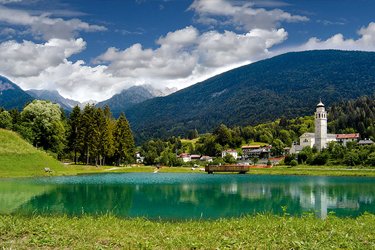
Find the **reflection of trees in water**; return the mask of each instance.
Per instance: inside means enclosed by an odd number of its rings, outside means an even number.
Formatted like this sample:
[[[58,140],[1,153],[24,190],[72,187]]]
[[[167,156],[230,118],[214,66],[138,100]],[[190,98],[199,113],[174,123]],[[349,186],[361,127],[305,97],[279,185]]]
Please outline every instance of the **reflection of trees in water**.
[[[27,203],[21,206],[16,213],[25,214],[33,213],[54,214],[83,215],[83,213],[88,214],[105,214],[107,213],[116,214],[120,216],[126,216],[131,206],[133,191],[133,187],[124,185],[78,184],[73,184],[71,185],[67,185],[57,186],[57,188],[51,192],[35,197]]]
[[[297,213],[301,213],[298,202],[278,194],[281,194],[280,189],[268,190],[271,194],[267,196],[263,196],[257,195],[256,199],[249,199],[244,196],[244,192],[250,184],[242,184],[233,183],[229,184],[206,184],[194,185],[190,184],[170,185],[145,185],[141,186],[135,195],[131,215],[136,216],[148,215],[150,217],[187,218],[199,218],[200,216],[208,218],[213,218],[237,216],[248,214],[268,212],[282,213],[282,206],[287,206]],[[153,209],[148,208],[153,207]]]
[[[55,187],[52,185],[37,185],[30,183],[25,182],[9,181],[0,181],[0,214],[9,214],[16,210],[19,207],[26,203],[34,197],[42,195],[42,194],[50,192]]]
[[[282,207],[287,207],[287,212],[294,215],[299,215],[307,211],[315,211],[320,216],[324,217],[329,211],[333,211],[340,216],[355,216],[367,211],[375,214],[374,200],[375,196],[375,186],[373,181],[368,182],[356,179],[324,178],[320,179],[312,178],[270,178],[265,177],[254,179],[237,179],[224,182],[219,181],[206,183],[148,184],[85,184],[58,185],[51,191],[35,197],[18,209],[17,213],[55,213],[73,215],[79,215],[83,213],[96,214],[101,214],[109,212],[121,216],[143,216],[151,218],[189,219],[202,217],[207,218],[213,218],[237,216],[247,214],[272,212],[278,214],[282,214]]]

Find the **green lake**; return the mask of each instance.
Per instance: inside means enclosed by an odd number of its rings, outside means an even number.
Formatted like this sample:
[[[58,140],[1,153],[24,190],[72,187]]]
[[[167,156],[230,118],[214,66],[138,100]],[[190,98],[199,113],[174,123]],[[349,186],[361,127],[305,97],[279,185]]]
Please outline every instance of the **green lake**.
[[[124,173],[122,174],[103,174],[62,177],[55,177],[16,179],[0,179],[0,214],[10,214],[31,215],[35,214],[79,216],[83,214],[98,215],[110,213],[120,217],[144,217],[152,219],[169,219],[173,220],[188,219],[205,219],[242,216],[263,213],[283,214],[283,208],[288,213],[295,216],[299,216],[305,213],[313,213],[320,217],[326,217],[330,212],[340,216],[345,216],[355,217],[366,212],[375,213],[375,178],[347,177],[280,176],[260,175],[216,174],[212,175],[204,174],[160,173]]]

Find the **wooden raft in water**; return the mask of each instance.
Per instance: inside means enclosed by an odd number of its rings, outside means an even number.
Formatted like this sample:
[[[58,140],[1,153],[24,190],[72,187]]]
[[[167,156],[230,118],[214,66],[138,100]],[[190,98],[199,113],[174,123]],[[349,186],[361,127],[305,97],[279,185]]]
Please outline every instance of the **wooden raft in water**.
[[[249,165],[212,165],[210,166],[206,166],[205,168],[205,172],[209,173],[207,174],[212,174],[215,172],[237,172],[241,174],[244,174],[249,171]]]

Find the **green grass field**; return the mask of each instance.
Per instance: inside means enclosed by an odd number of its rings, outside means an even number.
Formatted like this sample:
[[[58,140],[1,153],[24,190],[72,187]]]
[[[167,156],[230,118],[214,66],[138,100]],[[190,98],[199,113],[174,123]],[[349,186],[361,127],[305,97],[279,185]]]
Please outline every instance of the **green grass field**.
[[[43,151],[39,150],[35,148],[30,144],[23,140],[19,135],[14,132],[6,130],[0,129],[0,177],[14,177],[33,176],[37,176],[46,175],[44,168],[49,168],[55,172],[59,172],[64,170],[63,165],[52,157]]]
[[[366,215],[356,218],[339,218],[331,216],[324,220],[316,218],[312,215],[297,217],[266,215],[248,216],[248,217],[207,221],[202,220],[177,222],[159,221],[152,221],[140,218],[136,219],[120,219],[109,215],[97,217],[85,216],[80,218],[58,217],[42,217],[0,216],[0,248],[9,249],[46,249],[57,248],[80,249],[375,249],[375,215]]]

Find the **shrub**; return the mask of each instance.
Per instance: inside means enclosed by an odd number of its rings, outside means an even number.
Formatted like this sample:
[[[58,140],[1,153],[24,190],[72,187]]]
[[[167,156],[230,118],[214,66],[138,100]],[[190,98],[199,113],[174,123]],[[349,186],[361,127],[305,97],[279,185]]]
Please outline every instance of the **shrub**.
[[[360,164],[360,159],[358,153],[351,151],[352,152],[348,152],[344,157],[344,163],[349,166],[355,166]]]
[[[296,155],[294,154],[290,154],[285,156],[284,162],[286,165],[290,165],[291,161],[296,159]]]
[[[374,153],[369,154],[368,158],[366,162],[367,165],[375,167],[375,152],[372,152]]]
[[[232,155],[228,154],[223,158],[223,159],[225,163],[232,164],[236,163],[237,162],[236,160]]]
[[[293,167],[298,165],[298,164],[297,160],[293,160],[289,163],[291,164],[289,165]]]
[[[326,164],[328,159],[328,155],[326,153],[322,152],[317,154],[316,154],[314,158],[312,160],[311,165],[324,165]]]

